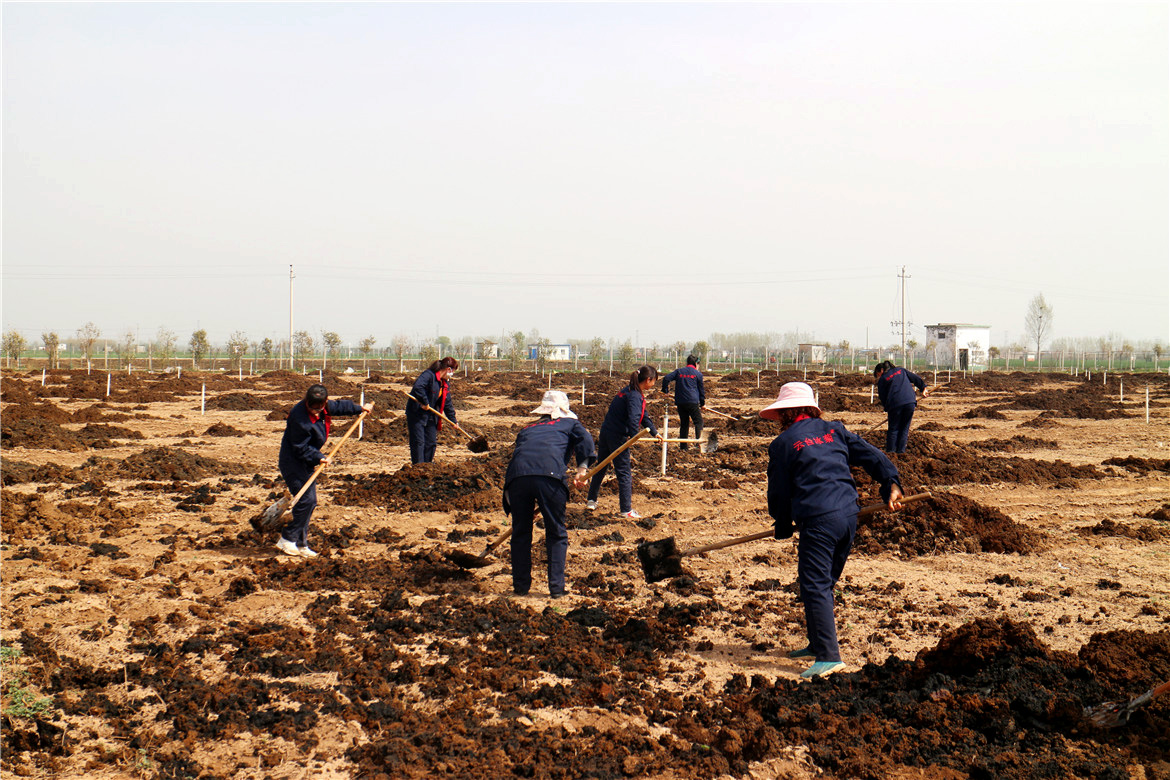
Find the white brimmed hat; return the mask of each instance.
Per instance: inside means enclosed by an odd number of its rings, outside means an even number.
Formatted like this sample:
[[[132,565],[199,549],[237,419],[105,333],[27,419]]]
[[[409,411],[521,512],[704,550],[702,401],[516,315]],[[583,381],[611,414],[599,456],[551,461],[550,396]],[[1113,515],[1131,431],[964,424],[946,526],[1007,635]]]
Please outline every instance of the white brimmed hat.
[[[777,409],[811,407],[820,409],[811,386],[802,382],[789,382],[782,386],[775,402],[760,412],[759,416],[764,419],[774,420],[778,418]]]
[[[555,419],[566,417],[577,419],[576,415],[570,409],[569,400],[566,392],[549,390],[544,393],[540,406],[533,410],[529,414],[542,415],[550,415]]]

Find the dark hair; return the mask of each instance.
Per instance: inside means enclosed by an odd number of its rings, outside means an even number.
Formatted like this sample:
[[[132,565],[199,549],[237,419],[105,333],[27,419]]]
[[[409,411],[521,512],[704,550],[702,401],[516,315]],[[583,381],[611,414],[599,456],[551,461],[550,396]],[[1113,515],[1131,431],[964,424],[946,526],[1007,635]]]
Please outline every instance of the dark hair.
[[[453,357],[446,357],[432,363],[428,369],[437,375],[441,370],[449,368],[453,371],[458,369],[459,365],[459,361]]]
[[[787,429],[795,422],[797,418],[803,415],[813,418],[820,418],[822,414],[821,410],[815,407],[797,407],[795,408],[784,408],[776,410],[777,414],[777,418],[783,429]]]
[[[640,385],[647,380],[656,380],[658,376],[658,372],[656,368],[648,365],[644,365],[630,375],[630,380],[627,389],[641,391]]]
[[[326,403],[328,396],[328,391],[325,385],[321,384],[313,384],[308,389],[305,396],[306,407],[316,408]]]
[[[698,358],[693,354],[687,356],[686,360],[687,366],[695,366],[698,362]]]
[[[893,368],[893,364],[888,360],[877,363],[873,371],[873,376],[878,377],[886,371]]]

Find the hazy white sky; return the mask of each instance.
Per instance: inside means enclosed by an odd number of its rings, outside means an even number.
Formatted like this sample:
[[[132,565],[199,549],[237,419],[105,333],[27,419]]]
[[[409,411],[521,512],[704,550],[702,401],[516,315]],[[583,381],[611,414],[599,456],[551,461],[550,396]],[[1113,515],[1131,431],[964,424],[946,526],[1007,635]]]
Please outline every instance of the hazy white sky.
[[[554,341],[599,336],[669,344],[735,331],[811,331],[818,340],[895,344],[890,322],[900,317],[898,272],[905,265],[912,335],[939,321],[990,325],[995,343],[1020,338],[1028,300],[1040,292],[1055,309],[1054,338],[1106,335],[1166,341],[1170,327],[1170,18],[1167,3],[383,4],[8,4],[3,5],[3,324],[35,342],[49,329],[67,338],[89,320],[115,339],[133,328],[146,341],[163,325],[185,339],[200,326],[218,343],[238,329],[255,339],[288,335],[289,265],[295,266],[295,328],[336,331],[349,343],[372,333],[383,347],[398,333],[479,337],[535,328]]]

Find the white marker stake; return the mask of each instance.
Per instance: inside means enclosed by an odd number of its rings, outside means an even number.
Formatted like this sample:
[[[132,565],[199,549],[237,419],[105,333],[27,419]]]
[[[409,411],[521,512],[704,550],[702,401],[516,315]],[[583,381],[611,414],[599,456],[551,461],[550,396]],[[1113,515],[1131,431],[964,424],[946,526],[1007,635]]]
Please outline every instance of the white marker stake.
[[[666,475],[667,461],[667,452],[668,444],[665,440],[669,435],[669,411],[664,413],[663,435],[661,465],[661,471],[662,475]]]
[[[1149,422],[1149,386],[1146,387],[1145,410],[1145,414],[1147,425]]]
[[[181,380],[181,366],[177,366],[177,378]]]
[[[1123,384],[1123,380],[1119,380],[1119,403],[1124,403]]]
[[[42,381],[41,383],[43,387],[45,385],[46,377],[46,371],[44,368],[42,371]]]
[[[582,383],[581,398],[581,403],[583,407],[586,402],[586,384],[584,380]]]
[[[363,434],[364,430],[364,421],[359,419],[358,433],[357,438],[358,440],[362,439]],[[360,400],[359,405],[364,406],[364,388],[363,388],[360,395]]]
[[[107,373],[107,384],[106,397],[110,397],[111,391],[112,373]]]
[[[201,415],[205,414],[206,387],[205,383],[202,385],[201,396]]]

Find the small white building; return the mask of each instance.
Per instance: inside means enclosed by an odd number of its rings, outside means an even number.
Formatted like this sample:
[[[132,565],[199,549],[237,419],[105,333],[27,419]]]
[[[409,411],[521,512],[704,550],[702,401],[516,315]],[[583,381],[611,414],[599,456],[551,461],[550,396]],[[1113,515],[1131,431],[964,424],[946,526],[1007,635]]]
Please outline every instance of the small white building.
[[[499,359],[499,345],[495,343],[490,343],[480,342],[476,344],[475,351],[479,359]]]
[[[982,371],[988,369],[991,334],[991,326],[960,323],[941,323],[926,327],[926,340],[925,347],[928,359],[935,367],[956,370]]]
[[[569,344],[552,344],[547,346],[545,356],[547,360],[554,361],[566,361],[571,360],[572,354],[572,346]],[[537,359],[539,355],[539,345],[530,345],[528,347],[528,359],[533,360]]]
[[[827,361],[829,344],[825,343],[805,343],[797,345],[798,362],[803,364],[824,363]]]

